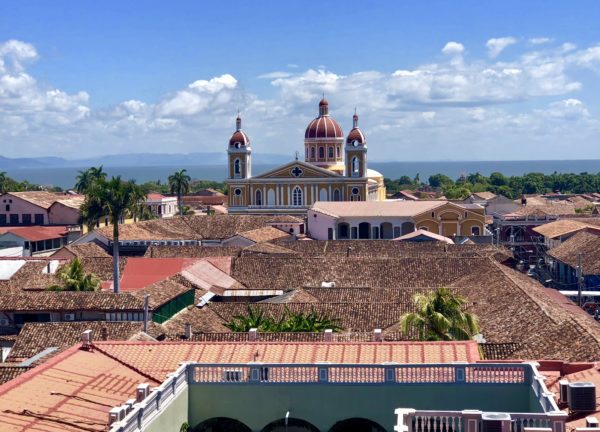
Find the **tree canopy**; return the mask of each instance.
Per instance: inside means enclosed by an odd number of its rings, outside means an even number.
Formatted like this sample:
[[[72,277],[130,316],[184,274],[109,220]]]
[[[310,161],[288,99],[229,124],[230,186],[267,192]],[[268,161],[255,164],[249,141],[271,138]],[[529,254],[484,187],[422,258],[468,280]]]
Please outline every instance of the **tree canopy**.
[[[248,305],[247,314],[234,316],[231,321],[225,324],[231,330],[237,332],[246,332],[253,328],[257,329],[264,332],[322,332],[328,329],[336,332],[342,330],[337,319],[331,318],[325,314],[317,312],[313,310],[300,312],[292,312],[286,306],[283,316],[278,320],[270,316],[266,315],[262,309]]]
[[[48,288],[48,290],[55,291],[96,291],[100,286],[100,281],[96,276],[90,273],[86,273],[83,268],[81,261],[77,257],[59,271],[58,276],[62,284],[58,285],[54,285]]]

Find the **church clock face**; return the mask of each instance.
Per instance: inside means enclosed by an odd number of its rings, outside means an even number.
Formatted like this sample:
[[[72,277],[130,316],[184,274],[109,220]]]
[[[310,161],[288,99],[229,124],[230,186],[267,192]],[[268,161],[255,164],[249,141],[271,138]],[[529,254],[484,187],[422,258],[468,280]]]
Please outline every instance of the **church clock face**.
[[[352,140],[352,145],[353,147],[357,147],[359,144],[358,140],[354,140],[353,142]]]

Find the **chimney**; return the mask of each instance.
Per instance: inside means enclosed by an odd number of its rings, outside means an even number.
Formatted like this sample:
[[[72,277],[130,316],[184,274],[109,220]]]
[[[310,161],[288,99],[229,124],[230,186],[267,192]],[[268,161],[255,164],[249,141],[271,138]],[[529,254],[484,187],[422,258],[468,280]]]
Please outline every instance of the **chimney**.
[[[149,394],[150,392],[150,387],[148,383],[143,383],[139,385],[138,386],[136,390],[136,402],[138,403],[145,399]]]
[[[192,327],[190,323],[186,323],[185,326],[185,338],[189,340],[192,338]]]
[[[375,329],[373,333],[373,341],[376,342],[382,342],[383,338],[382,337],[382,330],[380,329]]]
[[[81,335],[82,348],[87,349],[91,348],[92,344],[92,330],[87,330],[83,331]]]
[[[332,329],[326,329],[324,332],[324,342],[332,342],[333,338],[333,333]]]
[[[251,328],[248,333],[249,333],[248,340],[253,342],[258,340],[258,329],[256,328]]]
[[[103,341],[107,341],[108,339],[108,331],[107,327],[103,326],[100,330],[100,339]]]
[[[599,428],[600,426],[599,422],[597,418],[593,416],[588,416],[590,417],[586,417],[586,427],[589,428]]]

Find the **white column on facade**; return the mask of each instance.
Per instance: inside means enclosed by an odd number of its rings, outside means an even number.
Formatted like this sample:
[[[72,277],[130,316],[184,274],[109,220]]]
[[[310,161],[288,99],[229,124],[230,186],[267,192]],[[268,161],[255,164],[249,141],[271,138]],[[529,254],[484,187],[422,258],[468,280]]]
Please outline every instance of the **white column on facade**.
[[[307,197],[307,187],[305,183],[304,188],[303,200],[302,204],[304,205],[308,204]]]
[[[291,205],[292,201],[291,192],[291,187],[288,183],[287,190],[287,200],[286,205]]]
[[[318,201],[318,186],[315,184],[313,184],[312,187],[312,198],[311,203]]]
[[[262,205],[265,206],[267,205],[266,199],[267,201],[266,185],[263,185],[262,200]]]
[[[331,184],[329,184],[328,193],[328,201],[333,201],[332,194],[332,188]]]

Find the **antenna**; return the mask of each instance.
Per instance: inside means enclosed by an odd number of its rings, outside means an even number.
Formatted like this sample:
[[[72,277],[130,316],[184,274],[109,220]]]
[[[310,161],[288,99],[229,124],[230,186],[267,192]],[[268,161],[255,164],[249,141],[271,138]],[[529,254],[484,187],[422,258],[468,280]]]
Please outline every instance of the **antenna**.
[[[299,158],[299,152],[297,151],[295,151],[295,160],[297,161]]]

